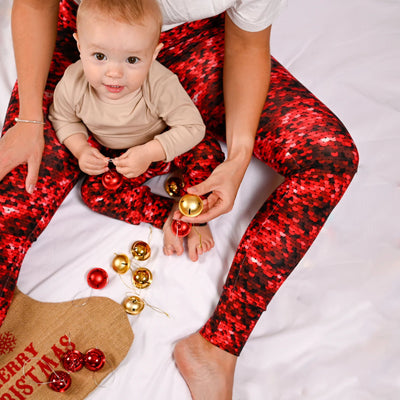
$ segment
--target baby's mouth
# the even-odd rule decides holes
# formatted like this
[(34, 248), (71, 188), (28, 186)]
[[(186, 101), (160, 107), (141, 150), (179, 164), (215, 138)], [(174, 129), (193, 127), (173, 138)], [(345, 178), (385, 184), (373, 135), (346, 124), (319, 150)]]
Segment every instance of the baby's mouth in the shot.
[(105, 85), (106, 88), (109, 92), (114, 93), (118, 93), (122, 91), (124, 87), (120, 85)]

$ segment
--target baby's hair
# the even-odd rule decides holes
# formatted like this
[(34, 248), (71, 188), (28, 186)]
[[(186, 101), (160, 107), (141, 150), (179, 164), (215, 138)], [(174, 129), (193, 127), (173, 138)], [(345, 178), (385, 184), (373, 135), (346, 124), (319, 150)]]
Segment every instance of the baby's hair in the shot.
[(82, 15), (86, 15), (90, 16), (90, 12), (97, 11), (114, 20), (130, 24), (142, 24), (148, 16), (153, 19), (157, 27), (157, 32), (160, 33), (163, 21), (162, 18), (162, 14), (157, 0), (82, 0), (77, 12), (77, 26)]

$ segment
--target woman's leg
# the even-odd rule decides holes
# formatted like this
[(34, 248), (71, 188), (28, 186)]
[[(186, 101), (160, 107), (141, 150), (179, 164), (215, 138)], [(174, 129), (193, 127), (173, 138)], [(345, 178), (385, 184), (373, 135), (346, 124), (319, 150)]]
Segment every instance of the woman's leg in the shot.
[[(270, 90), (265, 106), (256, 140), (254, 154), (285, 177), (285, 181), (265, 202), (247, 229), (238, 248), (218, 305), (213, 315), (200, 332), (209, 342), (235, 355), (239, 354), (255, 324), (275, 293), (309, 248), (331, 212), (342, 196), (357, 169), (358, 155), (351, 137), (338, 119), (285, 69), (273, 59)], [(219, 138), (224, 131), (222, 97), (223, 18), (212, 19), (178, 27), (173, 35), (164, 34), (165, 51), (161, 55), (161, 60), (180, 76), (184, 86), (192, 96), (204, 118), (209, 132)]]
[(325, 106), (280, 65), (273, 59), (270, 90), (261, 120), (254, 151), (255, 156), (284, 176), (285, 180), (265, 202), (249, 225), (239, 245), (218, 305), (213, 315), (201, 330), (201, 335), (215, 345), (235, 355), (239, 355), (258, 319), (276, 292), (304, 255), (316, 237), (331, 212), (343, 195), (357, 170), (358, 154), (352, 139), (343, 125)]
[[(44, 129), (45, 137), (45, 147), (38, 181), (35, 192), (31, 195), (27, 194), (24, 187), (26, 172), (26, 166), (20, 166), (7, 175), (0, 183), (0, 235), (1, 239), (0, 254), (0, 326), (4, 319), (13, 295), (20, 267), (27, 250), (47, 225), (60, 204), (79, 178), (79, 169), (75, 160), (57, 140), (50, 123), (46, 122)], [(78, 58), (75, 41), (72, 36), (74, 30), (76, 5), (72, 2), (63, 1), (60, 6), (60, 17), (57, 42), (44, 97), (44, 115), (46, 116), (52, 100), (52, 95), (55, 86), (62, 75), (66, 67)], [(18, 89), (16, 85), (13, 91), (4, 127), (5, 132), (14, 124), (14, 118), (18, 116)]]

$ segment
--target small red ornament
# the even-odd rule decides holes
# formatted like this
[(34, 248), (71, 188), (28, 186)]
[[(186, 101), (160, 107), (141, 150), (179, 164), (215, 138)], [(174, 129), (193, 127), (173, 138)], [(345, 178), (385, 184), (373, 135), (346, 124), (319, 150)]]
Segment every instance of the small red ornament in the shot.
[(100, 268), (95, 268), (91, 270), (90, 270), (87, 276), (87, 281), (90, 287), (94, 289), (101, 289), (105, 287), (107, 285), (108, 281), (108, 275), (107, 273), (104, 269)]
[(183, 237), (187, 236), (190, 232), (192, 227), (192, 224), (179, 220), (173, 220), (171, 225), (171, 229), (174, 234), (175, 235), (179, 237)]
[(121, 186), (123, 179), (122, 175), (121, 175), (115, 170), (110, 170), (103, 174), (102, 179), (102, 183), (105, 188), (111, 190), (115, 190), (119, 188)]
[(85, 367), (90, 370), (93, 371), (97, 371), (101, 369), (104, 365), (106, 361), (104, 353), (99, 349), (95, 348), (94, 348), (87, 351), (84, 357)]
[(71, 383), (71, 378), (69, 374), (67, 372), (63, 371), (55, 371), (50, 375), (49, 379), (49, 383), (48, 384), (51, 389), (57, 392), (64, 392), (70, 387)]
[(62, 360), (62, 362), (64, 369), (70, 372), (74, 372), (78, 371), (82, 369), (84, 365), (84, 357), (82, 353), (80, 351), (76, 350), (69, 350), (63, 355)]

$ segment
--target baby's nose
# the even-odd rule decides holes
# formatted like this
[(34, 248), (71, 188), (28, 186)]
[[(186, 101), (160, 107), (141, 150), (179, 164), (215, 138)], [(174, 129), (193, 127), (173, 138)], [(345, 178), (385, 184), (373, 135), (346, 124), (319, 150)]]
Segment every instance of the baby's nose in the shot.
[(118, 63), (109, 63), (107, 67), (106, 74), (107, 76), (112, 77), (121, 77), (123, 73), (122, 68)]

